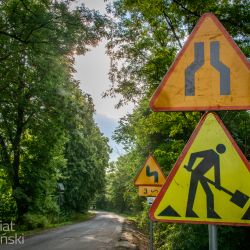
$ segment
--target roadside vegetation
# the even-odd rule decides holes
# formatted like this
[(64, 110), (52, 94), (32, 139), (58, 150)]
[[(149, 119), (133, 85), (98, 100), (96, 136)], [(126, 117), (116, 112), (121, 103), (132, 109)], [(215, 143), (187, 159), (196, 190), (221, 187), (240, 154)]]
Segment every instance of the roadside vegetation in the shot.
[[(94, 213), (89, 212), (86, 212), (82, 213), (76, 213), (71, 215), (71, 217), (61, 217), (57, 222), (53, 223), (49, 223), (49, 222), (41, 224), (36, 223), (40, 220), (36, 220), (29, 228), (27, 224), (19, 225), (15, 225), (15, 223), (13, 223), (13, 230), (1, 230), (0, 233), (0, 237), (3, 236), (10, 236), (21, 235), (25, 237), (33, 236), (37, 234), (43, 233), (47, 231), (73, 224), (83, 222), (91, 219), (95, 217), (97, 215)], [(5, 222), (1, 222), (3, 226), (10, 225), (10, 224)], [(2, 243), (5, 243), (4, 237), (2, 241)]]
[[(148, 232), (148, 206), (133, 184), (134, 179), (149, 153), (153, 154), (166, 176), (173, 166), (202, 115), (202, 112), (152, 112), (149, 107), (149, 100), (181, 49), (185, 40), (203, 13), (210, 12), (214, 13), (222, 23), (246, 56), (250, 58), (249, 40), (250, 24), (249, 0), (132, 0), (121, 0), (107, 1), (108, 15), (114, 17), (112, 22), (97, 12), (88, 10), (83, 6), (73, 9), (72, 1), (32, 0), (2, 0), (0, 4), (0, 128), (0, 217), (1, 223), (15, 222), (16, 230), (26, 231), (60, 225), (83, 218), (90, 207), (109, 210), (129, 214), (140, 228)], [(108, 139), (101, 133), (93, 118), (95, 110), (91, 97), (80, 90), (79, 83), (73, 79), (75, 54), (84, 55), (92, 46), (96, 46), (104, 36), (107, 40), (107, 52), (111, 59), (110, 78), (112, 85), (103, 96), (121, 96), (117, 108), (131, 101), (136, 105), (132, 113), (122, 118), (113, 136), (116, 141), (124, 146), (126, 153), (115, 162), (109, 163), (109, 152)], [(208, 249), (208, 231), (205, 225), (155, 223), (155, 246), (157, 250), (174, 249), (180, 250), (201, 249)], [(219, 115), (249, 161), (250, 158), (250, 114), (246, 111), (220, 111)], [(232, 227), (218, 226), (219, 249), (250, 249), (249, 227)]]
[[(112, 63), (110, 71), (110, 78), (113, 84), (106, 95), (122, 95), (118, 107), (129, 102), (135, 102), (135, 111), (121, 119), (114, 135), (114, 139), (123, 145), (127, 153), (119, 158), (117, 162), (110, 165), (106, 178), (106, 193), (98, 196), (96, 202), (97, 207), (111, 209), (120, 213), (129, 213), (136, 216), (136, 222), (140, 227), (148, 232), (148, 207), (145, 202), (145, 198), (138, 196), (138, 192), (133, 183), (135, 176), (143, 164), (149, 153), (153, 154), (166, 176), (173, 166), (202, 115), (202, 112), (152, 112), (149, 107), (150, 98), (173, 62), (177, 54), (181, 49), (186, 38), (190, 33), (203, 13), (213, 12), (222, 23), (246, 56), (250, 58), (249, 43), (249, 23), (250, 17), (247, 9), (248, 1), (217, 1), (181, 0), (167, 1), (159, 0), (155, 1), (147, 0), (141, 1), (115, 0), (109, 9), (111, 14), (115, 17), (110, 40), (107, 46), (109, 54), (112, 59)], [(208, 249), (208, 230), (207, 225), (173, 224), (160, 223), (155, 223), (155, 249)], [(246, 111), (225, 111), (217, 112), (247, 158), (250, 159), (250, 114)], [(249, 227), (240, 227), (218, 226), (219, 249), (250, 249), (249, 237), (250, 233)]]
[(55, 224), (73, 220), (75, 216), (88, 212), (92, 196), (104, 186), (105, 169), (108, 165), (110, 149), (108, 145), (108, 140), (100, 131), (93, 119), (94, 107), (91, 97), (80, 90), (79, 83), (73, 79), (74, 67), (74, 55), (83, 54), (94, 45), (106, 34), (105, 27), (107, 20), (98, 13), (87, 9), (83, 6), (73, 9), (69, 1), (33, 0), (24, 1), (18, 0), (6, 0), (0, 2), (0, 63), (0, 87), (1, 91), (0, 102), (0, 215), (1, 223), (8, 223), (13, 222), (17, 226), (16, 230), (29, 230), (37, 228), (45, 228)]

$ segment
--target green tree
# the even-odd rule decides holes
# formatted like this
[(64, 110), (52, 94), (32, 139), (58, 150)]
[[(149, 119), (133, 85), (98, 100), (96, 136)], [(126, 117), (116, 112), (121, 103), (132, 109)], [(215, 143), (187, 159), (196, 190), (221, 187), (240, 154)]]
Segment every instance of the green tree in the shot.
[(134, 186), (134, 180), (136, 173), (138, 167), (143, 160), (140, 157), (136, 152), (131, 152), (127, 154), (118, 158), (117, 162), (114, 163), (107, 174), (107, 181), (106, 194), (109, 208), (110, 208), (121, 213), (127, 212), (128, 213), (134, 212), (142, 209), (141, 201), (138, 197), (137, 190)]
[[(110, 90), (105, 93), (112, 96), (118, 94), (123, 95), (117, 106), (122, 105), (128, 101), (136, 102), (136, 107), (131, 115), (122, 118), (114, 136), (117, 141), (123, 143), (128, 151), (144, 159), (150, 153), (154, 154), (158, 162), (166, 175), (174, 164), (201, 116), (201, 113), (185, 112), (152, 113), (148, 106), (149, 100), (156, 88), (171, 65), (177, 53), (182, 47), (185, 40), (203, 13), (212, 12), (216, 15), (245, 54), (249, 58), (249, 41), (247, 37), (249, 33), (249, 13), (247, 9), (247, 1), (207, 1), (171, 0), (144, 1), (118, 0), (110, 7), (110, 11), (115, 17), (107, 47), (111, 60), (110, 78), (113, 84)], [(157, 224), (155, 232), (157, 249), (203, 249), (208, 245), (207, 234), (202, 232), (207, 232), (207, 226), (164, 224)], [(250, 119), (249, 113), (245, 111), (226, 111), (218, 113), (229, 129), (243, 151), (249, 159), (249, 151), (248, 147), (249, 141), (248, 130)], [(220, 240), (219, 247), (223, 249), (247, 249), (249, 245), (246, 234), (250, 232), (248, 228), (240, 228), (228, 227), (228, 230), (223, 227), (219, 227)], [(140, 224), (145, 226), (145, 208), (143, 212), (139, 211), (141, 220)], [(112, 189), (117, 189), (118, 185), (114, 181)], [(225, 237), (227, 231), (231, 231), (230, 238)], [(118, 161), (117, 169), (121, 169), (122, 163)], [(127, 170), (132, 167), (127, 161)], [(244, 239), (239, 239), (240, 234), (244, 235)]]
[(137, 102), (140, 98), (145, 96), (149, 99), (156, 87), (161, 81), (163, 77), (171, 65), (177, 53), (181, 48), (186, 38), (190, 33), (201, 16), (207, 12), (211, 12), (215, 14), (225, 27), (229, 33), (236, 41), (247, 57), (250, 57), (248, 33), (250, 32), (249, 27), (249, 13), (247, 10), (248, 0), (230, 1), (217, 1), (211, 0), (207, 1), (173, 0), (159, 0), (153, 1), (147, 0), (143, 1), (137, 0), (116, 0), (109, 8), (110, 13), (115, 17), (113, 24), (107, 49), (111, 59), (110, 79), (113, 84), (110, 90), (105, 93), (109, 95), (121, 94), (123, 96), (117, 106), (122, 105), (128, 101), (132, 101)]
[(0, 146), (1, 166), (15, 202), (18, 222), (23, 221), (23, 215), (29, 211), (52, 210), (57, 210), (53, 196), (60, 170), (66, 163), (64, 157), (64, 146), (67, 140), (68, 132), (65, 126), (67, 119), (67, 111), (74, 94), (70, 92), (69, 85), (77, 85), (72, 80), (74, 53), (84, 54), (90, 45), (95, 45), (105, 33), (104, 27), (105, 19), (96, 12), (90, 11), (83, 6), (79, 7), (74, 10), (70, 8), (70, 1), (60, 1), (44, 0), (40, 1), (32, 0), (25, 1), (19, 0), (6, 0), (0, 2), (0, 43), (1, 47), (0, 58), (1, 62), (0, 75), (0, 86), (1, 90), (0, 105)]
[(65, 153), (65, 157), (67, 161), (67, 165), (62, 169), (62, 183), (64, 183), (65, 189), (65, 200), (63, 205), (67, 212), (85, 212), (89, 207), (91, 202), (98, 191), (103, 189), (105, 185), (105, 170), (108, 166), (109, 156), (108, 154), (110, 151), (108, 144), (108, 139), (102, 135), (99, 129), (93, 119), (94, 108), (93, 106), (92, 99), (87, 95), (83, 95), (79, 89), (75, 87), (74, 94), (75, 98), (71, 107), (69, 114), (69, 122), (67, 122), (68, 130), (68, 136), (69, 140), (66, 144)]

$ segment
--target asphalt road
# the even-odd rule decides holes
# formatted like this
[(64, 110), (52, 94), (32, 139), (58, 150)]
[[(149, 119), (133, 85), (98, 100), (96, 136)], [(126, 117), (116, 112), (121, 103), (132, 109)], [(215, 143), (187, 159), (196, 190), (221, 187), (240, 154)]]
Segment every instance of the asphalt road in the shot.
[(123, 218), (119, 216), (112, 213), (104, 212), (98, 212), (95, 218), (85, 222), (79, 223), (72, 225), (65, 226), (59, 229), (54, 229), (38, 235), (24, 239), (24, 244), (1, 245), (0, 250), (58, 250), (99, 250), (114, 249), (121, 235), (122, 228)]

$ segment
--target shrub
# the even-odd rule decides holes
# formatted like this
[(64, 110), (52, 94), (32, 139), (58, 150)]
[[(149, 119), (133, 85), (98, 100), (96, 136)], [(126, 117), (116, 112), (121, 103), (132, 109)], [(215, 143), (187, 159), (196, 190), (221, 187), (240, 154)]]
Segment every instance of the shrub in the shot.
[(45, 228), (49, 223), (47, 218), (43, 215), (36, 214), (32, 213), (26, 213), (24, 216), (24, 222), (26, 229), (31, 230), (37, 228)]

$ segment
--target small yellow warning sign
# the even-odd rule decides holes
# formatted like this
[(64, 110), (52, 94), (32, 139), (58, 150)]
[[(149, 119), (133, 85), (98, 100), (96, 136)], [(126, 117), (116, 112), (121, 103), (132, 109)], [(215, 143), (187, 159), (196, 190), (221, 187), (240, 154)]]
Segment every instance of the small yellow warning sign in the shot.
[(250, 110), (250, 64), (245, 56), (216, 17), (210, 13), (206, 13), (200, 19), (185, 44), (154, 94), (150, 102), (150, 107), (155, 111), (215, 110)]
[(164, 183), (166, 178), (162, 171), (160, 167), (157, 163), (155, 159), (152, 155), (149, 155), (145, 163), (140, 170), (134, 181), (135, 186), (162, 186)]
[(139, 196), (154, 197), (156, 197), (160, 191), (161, 187), (162, 186), (139, 186)]
[(233, 225), (241, 225), (250, 226), (250, 167), (249, 163), (218, 116), (212, 113), (204, 115), (188, 142), (168, 177), (165, 183), (150, 210), (150, 217), (154, 220), (167, 222), (216, 224)]

